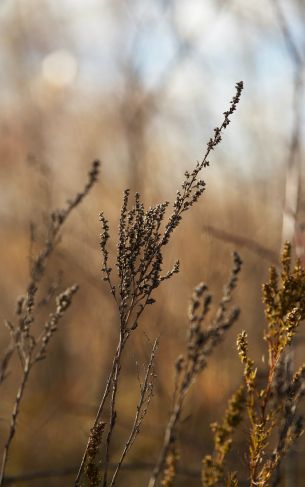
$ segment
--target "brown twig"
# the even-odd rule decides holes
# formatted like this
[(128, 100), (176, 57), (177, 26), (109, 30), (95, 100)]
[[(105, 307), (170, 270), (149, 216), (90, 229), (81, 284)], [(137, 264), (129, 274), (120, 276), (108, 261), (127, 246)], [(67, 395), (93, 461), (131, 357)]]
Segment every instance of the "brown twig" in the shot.
[(104, 467), (103, 486), (106, 487), (107, 485), (108, 468), (110, 457), (110, 448), (112, 436), (115, 427), (117, 414), (115, 409), (118, 386), (119, 376), (121, 368), (121, 358), (124, 346), (124, 336), (120, 333), (120, 339), (119, 344), (112, 382), (112, 390), (110, 410), (110, 418), (109, 431), (107, 436), (106, 443), (105, 462)]
[(3, 453), (2, 457), (0, 475), (0, 484), (2, 487), (4, 478), (6, 465), (7, 463), (10, 447), (16, 431), (16, 426), (21, 404), (28, 379), (31, 368), (30, 356), (26, 361), (24, 366), (22, 378), (16, 397), (11, 417), (11, 421), (8, 436), (5, 444)]
[(131, 447), (140, 431), (141, 425), (147, 412), (153, 392), (154, 371), (155, 361), (155, 355), (157, 350), (158, 344), (158, 339), (156, 339), (153, 345), (143, 384), (140, 387), (140, 399), (137, 405), (135, 418), (132, 426), (130, 434), (124, 446), (124, 448), (119, 461), (113, 475), (110, 485), (110, 487), (114, 486), (118, 474), (122, 466), (126, 456)]
[[(109, 395), (110, 390), (115, 370), (117, 365), (117, 361), (120, 357), (118, 355), (120, 346), (117, 351), (114, 357), (110, 373), (109, 373), (105, 387), (104, 393), (100, 403), (92, 428), (95, 428), (97, 425), (103, 412), (106, 401)], [(75, 481), (75, 487), (78, 487), (80, 479), (85, 466), (86, 461), (88, 452), (90, 438), (89, 436), (86, 446), (80, 465), (77, 470), (77, 473)]]

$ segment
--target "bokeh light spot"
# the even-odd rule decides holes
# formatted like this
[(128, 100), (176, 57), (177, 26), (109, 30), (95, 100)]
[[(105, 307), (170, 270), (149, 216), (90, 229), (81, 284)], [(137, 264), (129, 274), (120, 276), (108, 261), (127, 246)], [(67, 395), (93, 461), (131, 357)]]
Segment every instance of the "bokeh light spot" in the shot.
[(42, 65), (42, 75), (44, 80), (48, 83), (57, 87), (63, 87), (71, 85), (74, 81), (76, 77), (78, 68), (78, 64), (76, 59), (74, 55), (70, 52), (66, 50), (56, 50), (47, 55), (43, 60)]

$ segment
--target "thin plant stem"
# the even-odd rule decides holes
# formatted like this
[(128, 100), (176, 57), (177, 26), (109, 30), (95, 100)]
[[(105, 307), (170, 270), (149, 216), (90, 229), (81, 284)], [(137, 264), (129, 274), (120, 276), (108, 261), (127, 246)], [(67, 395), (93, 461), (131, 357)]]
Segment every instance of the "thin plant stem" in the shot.
[[(117, 357), (117, 352), (113, 360), (111, 370), (108, 377), (105, 387), (103, 395), (99, 405), (93, 425), (93, 429), (97, 426), (105, 405), (107, 399), (109, 395), (112, 381), (115, 372)], [(89, 445), (89, 438), (87, 442), (77, 474), (74, 483), (74, 487), (78, 487), (82, 473), (83, 473), (87, 457)]]
[(2, 458), (0, 474), (0, 486), (4, 485), (3, 484), (6, 467), (10, 449), (16, 431), (17, 419), (19, 415), (20, 411), (20, 407), (25, 390), (26, 386), (28, 380), (31, 367), (31, 360), (29, 356), (25, 361), (22, 379), (15, 399), (14, 407), (12, 413), (10, 426), (8, 436), (5, 444), (3, 453)]
[(172, 412), (171, 416), (167, 425), (165, 434), (164, 438), (164, 442), (156, 465), (153, 470), (151, 477), (148, 484), (148, 487), (154, 487), (160, 475), (166, 458), (169, 452), (173, 436), (173, 432), (174, 432), (179, 421), (182, 409), (183, 401), (184, 397), (180, 395), (179, 399), (176, 404)]
[(155, 354), (158, 346), (158, 339), (156, 339), (153, 345), (149, 363), (147, 368), (143, 385), (141, 387), (141, 391), (140, 400), (138, 404), (135, 417), (130, 434), (126, 442), (122, 453), (119, 461), (113, 475), (110, 485), (110, 487), (114, 486), (118, 474), (121, 468), (125, 458), (129, 450), (134, 442), (136, 437), (139, 432), (140, 427), (143, 417), (143, 413), (145, 416), (145, 409), (143, 412), (143, 407), (145, 404), (146, 398), (146, 394), (149, 388), (149, 382), (151, 378), (152, 372), (154, 365)]
[(116, 412), (115, 407), (118, 387), (118, 383), (121, 369), (121, 357), (124, 345), (124, 337), (122, 331), (120, 334), (118, 349), (117, 352), (117, 358), (114, 372), (112, 382), (112, 390), (110, 410), (109, 419), (110, 417), (108, 436), (107, 434), (106, 444), (105, 461), (103, 481), (103, 487), (107, 487), (108, 468), (110, 457), (110, 448), (112, 436), (114, 429), (116, 421)]

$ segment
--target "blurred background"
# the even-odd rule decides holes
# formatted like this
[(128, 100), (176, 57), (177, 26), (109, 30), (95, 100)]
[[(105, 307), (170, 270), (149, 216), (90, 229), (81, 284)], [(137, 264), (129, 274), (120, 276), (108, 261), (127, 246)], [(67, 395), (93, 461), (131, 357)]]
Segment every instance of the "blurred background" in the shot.
[[(61, 289), (77, 281), (81, 289), (52, 344), (48, 358), (34, 371), (25, 399), (8, 468), (9, 475), (38, 471), (59, 471), (78, 466), (117, 341), (117, 315), (107, 288), (101, 279), (101, 260), (99, 250), (99, 211), (106, 212), (114, 237), (109, 249), (114, 253), (122, 192), (127, 187), (142, 194), (147, 206), (165, 200), (173, 201), (186, 169), (191, 169), (202, 156), (214, 127), (221, 122), (237, 81), (244, 80), (245, 88), (237, 111), (203, 176), (208, 186), (205, 193), (177, 231), (167, 255), (168, 268), (179, 257), (182, 272), (159, 289), (155, 306), (144, 317), (125, 359), (125, 373), (119, 396), (120, 407), (113, 459), (121, 452), (121, 441), (128, 436), (139, 391), (137, 373), (149, 357), (148, 337), (162, 336), (158, 355), (156, 391), (142, 431), (127, 460), (131, 464), (156, 461), (172, 397), (175, 359), (184, 350), (187, 325), (187, 306), (193, 287), (201, 281), (207, 282), (217, 304), (231, 267), (231, 252), (237, 249), (245, 262), (235, 300), (242, 312), (240, 320), (215, 353), (188, 400), (181, 431), (181, 467), (198, 472), (202, 458), (212, 447), (209, 425), (223, 414), (225, 401), (240, 382), (242, 371), (235, 349), (236, 334), (242, 329), (248, 330), (252, 356), (261, 362), (264, 351), (261, 285), (267, 278), (269, 264), (276, 263), (282, 243), (287, 237), (295, 243), (296, 253), (302, 257), (305, 197), (302, 191), (304, 147), (304, 94), (305, 0), (263, 0), (257, 3), (240, 0), (26, 0), (0, 0), (0, 179), (0, 220), (1, 318), (14, 320), (16, 298), (25, 291), (28, 280), (31, 223), (35, 223), (35, 252), (40, 248), (47, 230), (47, 215), (82, 188), (93, 158), (103, 161), (99, 182), (64, 227), (60, 244), (50, 262), (44, 286), (61, 276)], [(1, 438), (4, 438), (20, 372), (17, 361), (1, 390)], [(25, 486), (71, 486), (73, 476), (60, 476), (19, 482)], [(122, 474), (118, 485), (144, 485), (151, 471), (137, 469)], [(245, 444), (238, 441), (232, 453), (232, 463), (243, 479), (246, 463)], [(177, 485), (200, 486), (199, 477), (179, 476)], [(303, 485), (304, 465), (299, 465), (294, 485)], [(296, 364), (302, 360), (304, 343), (300, 338), (296, 351)], [(0, 336), (3, 350), (8, 342), (7, 330), (2, 326)], [(296, 459), (304, 452), (301, 442), (295, 452)]]

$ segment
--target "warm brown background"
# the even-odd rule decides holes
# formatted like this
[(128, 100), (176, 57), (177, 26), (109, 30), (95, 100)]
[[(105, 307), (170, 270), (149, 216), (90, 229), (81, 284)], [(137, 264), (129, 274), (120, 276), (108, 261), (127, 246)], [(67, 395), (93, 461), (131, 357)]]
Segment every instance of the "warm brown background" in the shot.
[[(156, 392), (141, 435), (131, 452), (128, 462), (155, 460), (164, 429), (173, 387), (173, 362), (183, 350), (187, 321), (187, 304), (193, 287), (200, 281), (206, 281), (217, 299), (230, 270), (232, 250), (237, 249), (245, 262), (235, 300), (242, 310), (241, 318), (214, 355), (189, 398), (182, 430), (181, 466), (199, 470), (201, 458), (212, 444), (208, 425), (223, 412), (225, 401), (239, 382), (242, 372), (235, 349), (235, 338), (240, 328), (248, 329), (253, 355), (259, 361), (264, 352), (261, 334), (264, 325), (260, 285), (267, 277), (268, 266), (278, 255), (281, 243), (287, 161), (292, 136), (297, 135), (296, 159), (301, 166), (303, 155), (302, 138), (302, 84), (296, 86), (295, 78), (303, 69), (295, 55), (294, 46), (303, 54), (305, 45), (305, 5), (303, 0), (280, 1), (283, 17), (279, 13), (276, 0), (258, 2), (209, 0), (85, 1), (5, 0), (0, 3), (0, 129), (0, 220), (1, 318), (13, 319), (16, 299), (27, 287), (30, 221), (37, 224), (37, 249), (46, 231), (46, 215), (81, 188), (92, 160), (97, 157), (103, 161), (100, 181), (86, 200), (71, 217), (62, 234), (62, 241), (49, 264), (45, 286), (62, 270), (63, 286), (78, 282), (81, 290), (52, 344), (48, 358), (35, 370), (28, 388), (11, 454), (7, 473), (16, 474), (32, 471), (59, 470), (77, 465), (93, 418), (115, 345), (117, 330), (115, 308), (101, 279), (98, 241), (100, 230), (98, 215), (102, 209), (109, 218), (115, 235), (122, 192), (125, 187), (140, 191), (148, 205), (165, 199), (172, 201), (185, 169), (189, 169), (202, 154), (213, 127), (219, 123), (234, 91), (234, 82), (244, 79), (245, 89), (241, 103), (205, 175), (207, 190), (199, 204), (186, 216), (167, 255), (168, 267), (179, 257), (182, 272), (159, 290), (157, 303), (144, 317), (125, 358), (126, 366), (119, 397), (120, 405), (116, 446), (119, 451), (132, 419), (138, 390), (136, 361), (141, 366), (148, 356), (147, 334), (151, 339), (161, 333), (161, 345), (158, 355)], [(17, 362), (1, 390), (1, 439), (6, 432), (19, 372)], [(134, 472), (121, 475), (119, 485), (144, 485), (149, 472)], [(72, 477), (22, 482), (23, 486), (64, 486), (72, 484)], [(235, 469), (241, 470), (246, 461), (243, 444), (232, 450)], [(271, 253), (263, 256), (240, 241), (230, 242), (232, 235), (267, 248)], [(300, 192), (298, 222), (302, 223), (304, 200)], [(0, 336), (3, 350), (7, 341), (7, 331), (3, 326)], [(297, 349), (297, 363), (305, 356), (301, 341)], [(215, 230), (230, 233), (225, 240), (218, 238)], [(187, 478), (188, 486), (200, 485), (199, 480)], [(298, 486), (304, 485), (300, 466)], [(293, 126), (297, 109), (301, 120)], [(180, 485), (185, 485), (186, 479), (179, 476)]]

